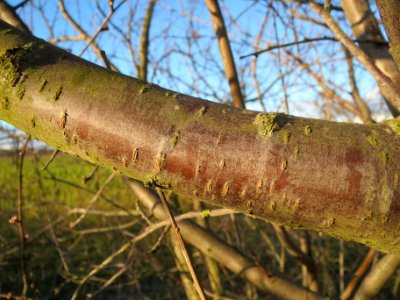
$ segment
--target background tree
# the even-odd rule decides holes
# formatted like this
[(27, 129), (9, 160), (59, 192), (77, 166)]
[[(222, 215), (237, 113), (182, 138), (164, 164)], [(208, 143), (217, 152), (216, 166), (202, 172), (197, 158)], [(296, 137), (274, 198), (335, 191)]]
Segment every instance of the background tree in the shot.
[[(201, 287), (209, 297), (256, 298), (266, 293), (276, 298), (293, 299), (331, 297), (349, 298), (357, 289), (356, 297), (370, 298), (376, 295), (397, 270), (399, 185), (399, 120), (373, 124), (390, 113), (396, 117), (399, 109), (399, 86), (396, 80), (396, 38), (391, 39), (391, 51), (379, 30), (376, 8), (365, 1), (348, 1), (355, 5), (329, 3), (281, 1), (245, 2), (230, 6), (223, 2), (212, 1), (178, 4), (159, 1), (74, 3), (24, 1), (13, 6), (1, 0), (3, 20), (40, 36), (43, 23), (49, 31), (41, 35), (54, 43), (63, 43), (74, 52), (116, 70), (162, 85), (170, 90), (119, 75), (87, 63), (1, 23), (1, 118), (59, 149), (143, 181), (148, 186), (171, 190), (169, 199), (182, 210), (199, 210), (176, 219), (228, 215), (204, 229), (205, 223), (179, 222), (183, 238), (209, 258), (193, 250), (191, 260), (197, 269)], [(170, 288), (176, 279), (172, 259), (164, 259), (167, 248), (162, 246), (167, 229), (159, 237), (149, 234), (168, 225), (167, 220), (154, 224), (146, 213), (162, 220), (166, 217), (156, 199), (139, 182), (127, 181), (141, 204), (132, 212), (132, 195), (122, 188), (122, 179), (97, 167), (83, 178), (86, 186), (76, 182), (79, 172), (88, 173), (87, 166), (68, 174), (58, 173), (68, 157), (56, 157), (44, 173), (39, 170), (46, 160), (35, 143), (29, 153), (35, 153), (27, 162), (36, 173), (27, 186), (23, 178), (23, 154), (18, 160), (19, 169), (17, 213), (8, 220), (19, 229), (19, 248), (12, 245), (12, 225), (5, 230), (1, 263), (21, 270), (2, 279), (2, 297), (61, 297), (133, 295), (145, 298), (182, 298), (182, 291)], [(274, 110), (349, 122), (335, 123), (274, 113), (259, 114), (203, 101), (176, 93), (172, 89), (229, 104), (231, 97), (235, 106)], [(363, 276), (377, 254), (362, 247), (303, 231), (287, 231), (283, 226), (307, 228), (363, 243), (392, 254), (384, 256), (362, 281)], [(378, 2), (389, 37), (395, 21), (396, 2)], [(184, 265), (176, 249), (172, 249), (188, 299), (197, 298), (185, 271), (192, 263)], [(247, 213), (239, 216), (230, 211), (202, 208), (188, 195)], [(372, 104), (365, 101), (372, 93), (375, 80), (390, 110), (381, 105), (379, 97)], [(39, 275), (37, 268), (48, 264), (40, 259), (55, 257), (60, 265)], [(4, 140), (9, 148), (10, 139), (18, 141), (20, 134), (4, 124)], [(13, 199), (12, 185), (4, 179), (4, 198)], [(78, 189), (94, 193), (93, 197), (82, 202)], [(67, 211), (57, 209), (52, 198), (70, 205)], [(27, 203), (46, 208), (31, 210), (33, 215), (23, 213)], [(397, 294), (398, 280), (394, 279), (391, 292), (385, 292), (384, 297)], [(39, 255), (49, 242), (54, 245), (49, 256)], [(98, 25), (90, 25), (87, 11), (92, 11)], [(130, 54), (133, 68), (124, 63), (125, 52)], [(272, 226), (251, 217), (258, 216), (274, 222)], [(261, 238), (269, 251), (258, 252)], [(42, 283), (53, 276), (52, 290)], [(232, 279), (227, 270), (240, 275), (242, 279)], [(353, 38), (344, 16), (353, 24)], [(2, 162), (6, 171), (10, 160), (8, 155)], [(50, 194), (45, 181), (50, 181), (54, 194)], [(355, 278), (348, 280), (360, 262)], [(35, 212), (41, 216), (34, 227)], [(369, 125), (350, 124), (362, 120)], [(200, 269), (204, 258), (208, 269)], [(9, 263), (18, 256), (20, 263)], [(155, 266), (148, 277), (149, 265)], [(111, 251), (105, 245), (113, 241)], [(277, 269), (286, 276), (277, 276)], [(372, 27), (375, 34), (367, 35)], [(90, 218), (97, 213), (101, 218)]]

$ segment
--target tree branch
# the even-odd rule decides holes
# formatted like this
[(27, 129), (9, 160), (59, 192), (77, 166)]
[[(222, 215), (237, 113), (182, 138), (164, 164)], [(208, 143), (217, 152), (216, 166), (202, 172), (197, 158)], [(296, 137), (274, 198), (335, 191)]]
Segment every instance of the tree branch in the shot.
[[(400, 86), (400, 72), (388, 50), (388, 46), (386, 41), (382, 34), (380, 29), (367, 0), (360, 0), (344, 1), (342, 0), (342, 4), (344, 11), (346, 17), (350, 23), (353, 35), (358, 39), (374, 40), (381, 41), (381, 43), (360, 43), (359, 46), (373, 61), (380, 70), (387, 76), (398, 86)], [(394, 117), (400, 113), (386, 98), (385, 100)], [(383, 95), (385, 91), (381, 91)]]
[(376, 2), (386, 31), (389, 37), (390, 52), (395, 61), (398, 68), (400, 68), (400, 34), (399, 30), (400, 26), (400, 2), (396, 0), (377, 0)]
[[(323, 299), (323, 297), (289, 282), (278, 276), (272, 276), (260, 267), (256, 265), (246, 257), (211, 233), (197, 224), (188, 220), (183, 220), (177, 223), (181, 230), (182, 237), (190, 244), (209, 257), (213, 258), (221, 264), (233, 272), (240, 275), (260, 289), (260, 290), (268, 292), (279, 299)], [(143, 187), (142, 183), (131, 180), (126, 180), (127, 183), (137, 196), (142, 205), (158, 220), (166, 220), (168, 216), (161, 206), (161, 202), (148, 190)]]
[(139, 51), (140, 56), (139, 59), (139, 67), (138, 78), (143, 79), (141, 80), (147, 81), (148, 54), (149, 42), (149, 35), (152, 16), (156, 0), (149, 0), (146, 10), (145, 17), (142, 27), (142, 30), (140, 38)]
[(361, 285), (357, 291), (353, 299), (356, 300), (360, 300), (373, 299), (378, 295), (381, 290), (391, 277), (398, 268), (400, 263), (399, 257), (395, 255), (388, 254), (381, 258), (378, 263), (374, 266), (366, 276)]
[(357, 241), (386, 252), (400, 253), (399, 241), (400, 223), (397, 212), (400, 208), (399, 174), (400, 164), (400, 118), (386, 123), (365, 125), (340, 123), (295, 117), (277, 113), (263, 114), (214, 103), (173, 92), (139, 80), (108, 71), (13, 28), (4, 22), (0, 22), (0, 70), (3, 79), (0, 83), (0, 118), (58, 149), (81, 157), (94, 163), (114, 169), (148, 184), (172, 189), (180, 193), (193, 195), (209, 202), (234, 209), (281, 224), (315, 230), (346, 239)]
[(225, 75), (228, 80), (234, 106), (244, 108), (245, 106), (236, 69), (235, 63), (226, 29), (224, 22), (223, 16), (219, 5), (217, 0), (205, 0), (206, 4), (210, 13), (215, 33), (218, 39), (219, 47), (225, 71)]
[(16, 12), (15, 13), (16, 9), (10, 5), (4, 0), (0, 0), (0, 18), (10, 24), (27, 33), (30, 33), (30, 30), (20, 18)]
[(352, 41), (340, 27), (331, 15), (329, 11), (320, 7), (316, 3), (310, 2), (310, 7), (322, 17), (335, 36), (351, 54), (357, 58), (371, 74), (375, 79), (383, 95), (398, 112), (394, 114), (397, 116), (400, 109), (400, 87), (397, 85), (385, 74), (377, 67), (372, 59), (359, 47)]

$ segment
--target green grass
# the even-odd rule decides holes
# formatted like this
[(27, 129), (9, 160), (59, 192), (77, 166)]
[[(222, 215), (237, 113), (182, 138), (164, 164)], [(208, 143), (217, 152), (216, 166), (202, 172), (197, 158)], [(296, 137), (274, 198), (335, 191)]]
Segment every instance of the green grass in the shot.
[[(73, 207), (81, 207), (88, 203), (91, 196), (90, 190), (95, 193), (98, 189), (111, 173), (111, 171), (100, 168), (92, 180), (85, 184), (83, 182), (83, 177), (89, 175), (95, 167), (93, 165), (70, 156), (60, 155), (50, 165), (47, 172), (41, 170), (49, 157), (41, 157), (37, 159), (31, 156), (25, 158), (23, 171), (24, 179), (23, 192), (26, 206), (35, 205), (45, 200), (53, 202), (57, 204)], [(18, 170), (15, 162), (8, 158), (2, 157), (0, 160), (0, 210), (16, 209), (16, 203), (18, 187)], [(120, 191), (127, 190), (122, 188), (123, 184), (119, 178), (115, 178), (104, 192), (112, 197), (121, 196)], [(74, 185), (78, 188), (66, 188), (69, 187), (74, 187)]]
[[(100, 168), (89, 182), (83, 184), (83, 177), (89, 175), (93, 170), (95, 166), (71, 156), (59, 155), (50, 165), (47, 172), (41, 170), (49, 158), (49, 155), (37, 157), (30, 155), (24, 159), (23, 178), (24, 225), (26, 233), (33, 236), (52, 221), (65, 215), (66, 217), (62, 222), (54, 226), (53, 231), (57, 238), (59, 248), (64, 252), (65, 258), (69, 266), (70, 274), (65, 270), (61, 261), (60, 253), (56, 246), (52, 233), (48, 230), (32, 241), (27, 247), (27, 256), (28, 268), (33, 277), (29, 279), (33, 285), (30, 291), (30, 295), (38, 299), (50, 295), (54, 299), (68, 299), (76, 286), (73, 274), (84, 275), (129, 239), (118, 231), (114, 231), (98, 234), (80, 234), (81, 230), (112, 226), (132, 221), (132, 217), (107, 217), (96, 215), (87, 215), (73, 230), (69, 228), (69, 224), (77, 219), (81, 214), (67, 216), (68, 210), (76, 208), (86, 208), (96, 193), (112, 172), (108, 170)], [(17, 213), (18, 179), (18, 170), (15, 158), (11, 157), (0, 157), (0, 293), (10, 293), (18, 294), (22, 287), (19, 250), (15, 251), (3, 257), (1, 255), (11, 249), (18, 249), (19, 240), (17, 226), (8, 222), (9, 218)], [(92, 207), (93, 210), (109, 212), (121, 211), (120, 207), (129, 210), (135, 209), (135, 200), (124, 184), (120, 176), (115, 176), (102, 193), (103, 198), (99, 198)], [(115, 271), (111, 268), (99, 275), (107, 279)], [(142, 226), (138, 220), (138, 224), (126, 229), (135, 232), (139, 232)], [(92, 284), (87, 284), (89, 291)]]

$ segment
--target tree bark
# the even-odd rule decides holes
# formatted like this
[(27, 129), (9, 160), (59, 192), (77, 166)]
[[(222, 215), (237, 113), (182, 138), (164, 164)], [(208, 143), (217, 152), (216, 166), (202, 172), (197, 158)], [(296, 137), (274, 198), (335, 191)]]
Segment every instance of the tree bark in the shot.
[(400, 30), (399, 32), (400, 24), (400, 2), (397, 0), (378, 0), (376, 1), (384, 26), (389, 38), (390, 52), (397, 65), (398, 68), (400, 68)]
[(23, 22), (15, 11), (14, 7), (13, 7), (3, 0), (0, 0), (0, 19), (1, 19), (21, 30), (27, 32), (25, 33), (30, 33), (29, 29), (24, 22)]
[(385, 123), (364, 125), (340, 123), (295, 117), (276, 113), (262, 114), (211, 102), (173, 92), (148, 83), (112, 72), (83, 60), (51, 45), (15, 29), (6, 23), (0, 21), (0, 118), (52, 146), (100, 165), (112, 168), (131, 177), (184, 194), (189, 194), (218, 205), (228, 207), (281, 224), (320, 231), (344, 239), (356, 241), (386, 252), (400, 253), (400, 220), (398, 216), (400, 208), (400, 118)]
[[(400, 86), (400, 72), (389, 52), (388, 46), (384, 44), (386, 41), (379, 28), (378, 23), (371, 10), (367, 0), (341, 0), (344, 12), (351, 26), (353, 35), (359, 40), (366, 40), (375, 41), (377, 42), (365, 43), (359, 43), (359, 47), (372, 59), (378, 68), (398, 86)], [(388, 102), (387, 103), (391, 111), (395, 116), (399, 114), (398, 110)]]
[(357, 46), (348, 36), (331, 15), (329, 9), (322, 8), (314, 2), (310, 2), (310, 7), (323, 18), (325, 22), (335, 36), (349, 52), (359, 60), (375, 79), (379, 87), (382, 94), (390, 105), (389, 106), (394, 117), (395, 116), (399, 116), (400, 104), (400, 86), (391, 80), (375, 63), (373, 59), (364, 52), (364, 50)]

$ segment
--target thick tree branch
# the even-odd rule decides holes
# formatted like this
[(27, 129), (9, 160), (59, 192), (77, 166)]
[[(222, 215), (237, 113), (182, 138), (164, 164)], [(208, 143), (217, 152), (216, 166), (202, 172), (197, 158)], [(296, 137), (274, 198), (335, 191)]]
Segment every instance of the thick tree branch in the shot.
[(356, 241), (387, 252), (400, 253), (400, 220), (397, 215), (400, 208), (399, 170), (400, 166), (400, 118), (387, 123), (365, 125), (338, 123), (294, 117), (276, 113), (262, 114), (231, 107), (179, 94), (142, 81), (108, 71), (17, 30), (0, 21), (0, 118), (54, 147), (100, 165), (112, 168), (150, 184), (172, 189), (180, 193), (194, 195), (204, 200), (289, 226), (317, 230), (342, 238)]
[[(381, 43), (359, 43), (359, 47), (371, 58), (378, 68), (398, 86), (400, 86), (400, 72), (388, 50), (387, 43), (380, 30), (376, 19), (375, 18), (367, 0), (358, 0), (344, 1), (342, 0), (342, 4), (344, 12), (351, 26), (352, 32), (357, 39), (364, 40), (372, 40), (381, 41)], [(393, 115), (396, 116), (399, 114), (398, 110), (393, 107), (390, 102), (386, 101)]]
[(15, 13), (16, 8), (15, 8), (10, 5), (4, 0), (0, 0), (0, 19), (1, 19), (12, 25), (25, 32), (30, 33), (30, 30), (20, 18), (16, 12)]
[(398, 68), (400, 68), (400, 30), (399, 32), (400, 24), (400, 2), (397, 0), (377, 0), (376, 2), (386, 31), (389, 37), (390, 52), (395, 61)]
[(390, 103), (392, 107), (396, 109), (396, 112), (391, 111), (397, 116), (400, 109), (400, 86), (395, 83), (375, 64), (374, 60), (370, 57), (348, 37), (331, 15), (329, 10), (322, 8), (316, 4), (310, 1), (310, 7), (321, 16), (336, 37), (350, 53), (358, 59), (371, 74), (375, 79), (383, 95)]

